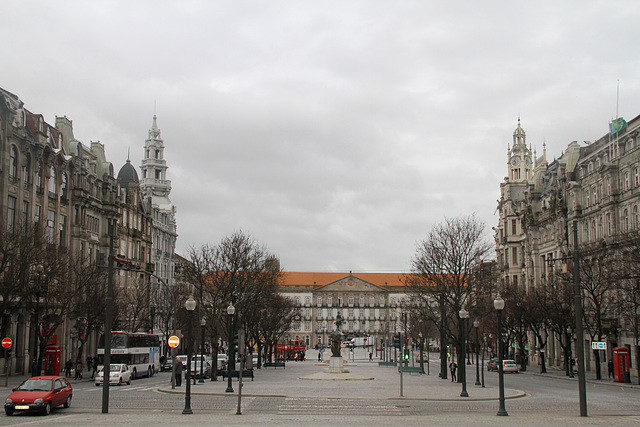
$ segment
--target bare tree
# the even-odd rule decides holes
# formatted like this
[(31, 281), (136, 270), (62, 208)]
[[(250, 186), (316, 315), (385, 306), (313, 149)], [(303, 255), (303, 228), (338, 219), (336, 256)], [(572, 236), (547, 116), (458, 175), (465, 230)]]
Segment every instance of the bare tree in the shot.
[[(425, 322), (433, 322), (440, 332), (441, 350), (441, 378), (447, 379), (447, 364), (446, 343), (459, 341), (459, 312), (469, 301), (469, 283), (474, 270), (487, 259), (491, 252), (491, 246), (484, 233), (485, 225), (473, 214), (469, 217), (445, 218), (444, 222), (435, 226), (424, 241), (420, 242), (412, 261), (412, 274), (406, 276), (405, 281), (410, 291), (411, 297), (417, 304), (425, 309)], [(465, 361), (458, 360), (459, 365)], [(464, 344), (458, 343), (459, 348)]]

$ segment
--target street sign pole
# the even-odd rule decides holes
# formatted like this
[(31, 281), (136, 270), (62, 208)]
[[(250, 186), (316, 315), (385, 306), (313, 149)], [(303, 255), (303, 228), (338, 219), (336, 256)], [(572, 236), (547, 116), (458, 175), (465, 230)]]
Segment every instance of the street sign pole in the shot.
[(12, 339), (8, 337), (7, 337), (2, 340), (2, 347), (4, 348), (5, 362), (5, 373), (6, 371), (5, 379), (5, 383), (4, 387), (8, 387), (8, 378), (10, 369), (9, 364), (9, 349), (11, 348), (12, 344)]

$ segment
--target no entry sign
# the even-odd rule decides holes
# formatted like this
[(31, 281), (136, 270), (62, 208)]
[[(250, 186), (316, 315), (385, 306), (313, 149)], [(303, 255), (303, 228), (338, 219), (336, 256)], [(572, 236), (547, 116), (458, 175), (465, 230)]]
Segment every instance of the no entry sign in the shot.
[(7, 337), (2, 340), (2, 347), (5, 348), (10, 348), (12, 345), (12, 339)]
[(173, 348), (177, 348), (179, 345), (180, 341), (179, 337), (175, 336), (171, 336), (168, 340), (168, 345)]

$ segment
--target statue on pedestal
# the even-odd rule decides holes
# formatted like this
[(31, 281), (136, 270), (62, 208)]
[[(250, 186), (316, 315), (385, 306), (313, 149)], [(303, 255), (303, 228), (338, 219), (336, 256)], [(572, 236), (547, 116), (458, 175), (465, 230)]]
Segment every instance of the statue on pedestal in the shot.
[(332, 357), (341, 357), (341, 345), (343, 336), (341, 331), (342, 321), (342, 316), (338, 312), (336, 320), (336, 326), (337, 330), (330, 334), (331, 345)]

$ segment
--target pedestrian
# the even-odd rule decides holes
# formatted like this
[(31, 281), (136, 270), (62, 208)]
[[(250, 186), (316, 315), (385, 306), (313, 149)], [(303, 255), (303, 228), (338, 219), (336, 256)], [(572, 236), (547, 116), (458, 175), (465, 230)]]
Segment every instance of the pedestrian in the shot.
[(322, 361), (321, 360), (321, 354), (322, 353), (318, 352), (318, 362)]
[(87, 370), (89, 372), (93, 371), (92, 370), (92, 365), (93, 359), (89, 354), (86, 358)]
[(176, 386), (180, 387), (182, 383), (182, 374), (184, 370), (184, 366), (182, 362), (178, 359), (176, 363), (175, 376), (175, 380)]
[(76, 362), (76, 369), (74, 379), (76, 380), (81, 379), (79, 380), (83, 379), (82, 373), (83, 365), (80, 359), (79, 358)]
[(369, 359), (371, 363), (373, 356), (373, 354), (370, 350), (369, 355)]
[(449, 365), (449, 366), (451, 374), (452, 382), (456, 382), (457, 381), (456, 374), (457, 365), (453, 359)]
[(608, 377), (610, 378), (615, 377), (614, 374), (614, 364), (612, 359), (610, 358), (608, 362)]
[(97, 354), (93, 359), (93, 365), (92, 378), (94, 378), (94, 377), (97, 373), (99, 361)]
[(71, 372), (73, 365), (73, 364), (70, 358), (65, 364), (64, 368), (65, 374), (66, 377), (69, 378), (71, 377)]

